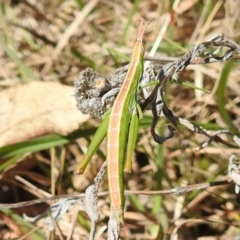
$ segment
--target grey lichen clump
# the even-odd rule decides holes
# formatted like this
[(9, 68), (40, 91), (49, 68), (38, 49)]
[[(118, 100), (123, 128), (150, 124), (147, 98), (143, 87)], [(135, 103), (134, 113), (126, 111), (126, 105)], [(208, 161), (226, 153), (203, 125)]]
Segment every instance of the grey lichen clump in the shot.
[(84, 69), (86, 70), (81, 71), (77, 81), (74, 83), (75, 87), (75, 93), (74, 93), (76, 100), (78, 109), (85, 114), (89, 114), (93, 117), (101, 118), (104, 113), (108, 107), (112, 106), (116, 96), (125, 77), (127, 68), (123, 67), (118, 69), (117, 69), (115, 73), (106, 78), (102, 77), (99, 73), (95, 72), (90, 68)]
[(75, 96), (77, 104), (78, 109), (83, 113), (85, 114), (89, 114), (94, 117), (101, 117), (105, 110), (104, 104), (102, 100), (102, 96), (107, 92), (110, 90), (111, 86), (108, 80), (102, 77), (98, 73), (94, 72), (91, 68), (86, 68), (88, 69), (82, 70), (80, 74), (77, 81), (73, 84), (75, 84)]

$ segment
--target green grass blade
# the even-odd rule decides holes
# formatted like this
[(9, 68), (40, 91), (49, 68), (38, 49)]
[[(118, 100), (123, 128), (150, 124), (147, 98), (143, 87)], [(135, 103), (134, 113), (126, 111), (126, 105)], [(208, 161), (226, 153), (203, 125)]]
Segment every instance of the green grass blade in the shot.
[(72, 54), (79, 59), (79, 60), (87, 65), (92, 68), (95, 69), (95, 62), (89, 58), (85, 56), (80, 52), (75, 49), (71, 49)]
[(1, 29), (2, 35), (5, 43), (7, 42), (9, 44), (13, 46), (14, 44), (14, 42), (10, 33), (12, 32), (9, 29), (8, 22), (7, 22), (5, 17), (6, 13), (5, 12), (5, 8), (6, 6), (0, 2), (0, 15)]
[(30, 68), (27, 67), (17, 55), (15, 50), (12, 49), (6, 44), (2, 41), (0, 39), (0, 46), (11, 59), (17, 64), (20, 71), (21, 76), (23, 81), (28, 82), (26, 81), (38, 80), (36, 76), (35, 76)]
[(194, 90), (199, 90), (206, 93), (210, 93), (210, 91), (209, 90), (198, 87), (195, 86), (195, 85), (185, 82), (178, 81), (176, 82), (183, 86), (187, 87)]
[(18, 155), (13, 157), (12, 158), (5, 162), (0, 165), (0, 172), (1, 172), (7, 168), (8, 167), (12, 165), (17, 161), (18, 161), (21, 156), (22, 155)]
[(227, 125), (229, 129), (232, 133), (237, 134), (238, 132), (237, 128), (236, 127), (233, 123), (233, 121), (230, 116), (228, 112), (225, 107), (227, 104), (226, 94), (227, 86), (227, 82), (233, 65), (234, 64), (230, 61), (229, 61), (224, 64), (218, 85), (216, 93), (216, 100), (219, 111), (220, 114), (223, 120)]
[(113, 48), (109, 48), (107, 49), (113, 60), (115, 65), (115, 67), (119, 67), (120, 59), (124, 59), (126, 62), (130, 62), (131, 59), (125, 55)]
[(85, 3), (81, 0), (75, 0), (75, 1), (78, 5), (80, 10), (81, 9), (84, 7)]
[[(155, 182), (154, 190), (157, 190), (162, 189), (162, 183), (164, 164), (164, 144), (158, 144), (156, 147), (157, 152), (156, 156), (156, 160), (155, 162), (157, 167), (157, 171), (154, 177), (154, 184)], [(158, 196), (158, 195), (153, 197), (153, 204), (152, 213), (155, 214), (159, 214), (160, 211), (162, 207), (162, 196)], [(159, 130), (159, 135), (162, 136), (164, 135), (164, 129), (162, 126)]]
[(90, 161), (92, 157), (95, 153), (103, 141), (107, 134), (108, 127), (109, 123), (110, 115), (109, 113), (104, 119), (101, 124), (98, 128), (89, 146), (86, 154), (81, 162), (77, 168), (75, 172), (77, 174), (82, 174)]
[(134, 209), (135, 207), (137, 211), (140, 212), (144, 213), (146, 210), (144, 206), (141, 202), (141, 200), (138, 196), (134, 195), (129, 195), (128, 198), (129, 196), (129, 200), (134, 207)]
[[(198, 90), (202, 91), (206, 93), (210, 93), (210, 91), (209, 90), (198, 87), (195, 86), (195, 85), (185, 82), (180, 81), (178, 80), (172, 79), (172, 82), (174, 82), (186, 87), (190, 88), (194, 90)], [(159, 81), (158, 80), (155, 80), (151, 81), (148, 83), (140, 87), (143, 88), (155, 85), (159, 83)]]
[(87, 135), (93, 134), (95, 129), (80, 129), (67, 136), (62, 136), (57, 134), (53, 134), (46, 136), (40, 137), (30, 140), (10, 145), (6, 146), (0, 148), (0, 157), (9, 157), (17, 155), (20, 155), (31, 152), (35, 152), (57, 146), (69, 143), (74, 140), (80, 137), (83, 137)]
[(126, 26), (125, 27), (123, 31), (123, 33), (119, 41), (119, 45), (122, 46), (124, 44), (127, 34), (129, 27), (130, 26), (131, 26), (132, 19), (133, 17), (136, 13), (138, 9), (139, 5), (141, 1), (142, 0), (135, 0), (137, 1), (133, 1), (133, 7), (130, 12), (129, 15)]

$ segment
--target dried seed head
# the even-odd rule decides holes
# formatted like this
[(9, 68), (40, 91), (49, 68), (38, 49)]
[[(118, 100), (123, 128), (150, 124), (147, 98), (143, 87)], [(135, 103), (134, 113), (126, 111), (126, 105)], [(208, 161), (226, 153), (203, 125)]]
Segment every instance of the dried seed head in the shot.
[(89, 114), (94, 117), (101, 117), (102, 115), (105, 111), (105, 107), (102, 102), (101, 97), (103, 95), (108, 91), (109, 91), (111, 86), (110, 85), (107, 79), (101, 77), (98, 73), (94, 72), (91, 68), (88, 68), (82, 71), (81, 71), (77, 81), (74, 83), (75, 87), (75, 94), (74, 94), (77, 102), (77, 106), (80, 111), (85, 114)]

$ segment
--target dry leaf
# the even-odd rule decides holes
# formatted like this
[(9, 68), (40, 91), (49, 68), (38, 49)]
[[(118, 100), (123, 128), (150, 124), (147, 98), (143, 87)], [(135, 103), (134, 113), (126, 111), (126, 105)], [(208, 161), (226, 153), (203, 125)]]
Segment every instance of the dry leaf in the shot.
[(5, 90), (0, 93), (0, 146), (2, 146), (30, 139), (34, 137), (51, 133), (57, 133), (62, 135), (66, 135), (77, 129), (81, 124), (89, 119), (89, 116), (81, 114), (77, 108), (74, 96), (73, 95), (74, 91), (73, 87), (66, 86), (58, 83), (50, 82), (32, 82), (27, 84), (18, 85)]

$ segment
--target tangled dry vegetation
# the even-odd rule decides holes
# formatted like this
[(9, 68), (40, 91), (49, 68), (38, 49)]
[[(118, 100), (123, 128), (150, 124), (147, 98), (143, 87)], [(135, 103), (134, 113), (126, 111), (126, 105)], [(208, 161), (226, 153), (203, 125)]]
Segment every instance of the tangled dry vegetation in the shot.
[[(103, 76), (109, 76), (119, 67), (125, 65), (132, 51), (140, 18), (153, 19), (145, 35), (146, 56), (150, 55), (152, 47), (160, 35), (162, 40), (154, 57), (162, 59), (161, 64), (165, 61), (172, 61), (171, 57), (180, 57), (196, 44), (212, 39), (221, 33), (227, 38), (239, 43), (240, 37), (240, 5), (235, 0), (215, 1), (163, 1), (151, 0), (147, 1), (73, 0), (59, 1), (11, 0), (0, 2), (0, 60), (0, 108), (1, 116), (0, 161), (1, 177), (0, 202), (10, 204), (59, 195), (68, 195), (83, 192), (92, 182), (105, 159), (106, 148), (103, 143), (83, 176), (74, 176), (73, 172), (85, 153), (94, 132), (99, 124), (98, 120), (82, 114), (76, 108), (73, 85), (82, 69), (90, 67)], [(234, 190), (234, 183), (181, 194), (145, 196), (141, 195), (128, 195), (126, 203), (125, 224), (121, 231), (121, 239), (196, 239), (200, 240), (221, 239), (240, 239), (239, 197)], [(173, 138), (162, 145), (154, 144), (150, 132), (151, 116), (146, 116), (141, 124), (132, 173), (126, 176), (126, 188), (131, 191), (140, 190), (144, 191), (165, 190), (193, 184), (227, 180), (228, 159), (233, 154), (240, 156), (240, 149), (213, 142), (199, 151), (199, 146), (207, 140), (206, 136), (192, 133), (184, 128), (177, 129)], [(186, 82), (206, 90), (202, 91), (173, 82), (167, 86), (166, 102), (177, 117), (187, 119), (209, 130), (226, 129), (239, 136), (239, 109), (240, 95), (239, 62), (236, 58), (228, 69), (223, 63), (192, 65), (178, 75), (179, 82)], [(54, 225), (54, 232), (42, 219), (31, 224), (22, 214), (32, 217), (43, 213), (53, 201), (45, 203), (41, 203), (14, 209), (1, 208), (0, 239), (88, 239), (91, 226), (87, 215), (77, 205), (69, 207), (68, 211)], [(107, 239), (106, 225), (109, 217), (109, 199), (104, 195), (98, 199), (99, 220), (96, 227), (95, 239)], [(99, 192), (107, 191), (107, 179), (103, 178), (99, 187)], [(163, 135), (166, 124), (162, 119), (158, 124)], [(225, 141), (233, 144), (231, 136), (222, 136)], [(224, 75), (223, 69), (232, 70)]]

